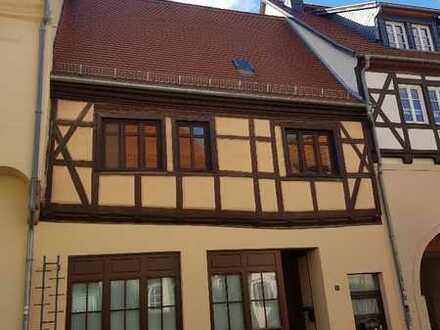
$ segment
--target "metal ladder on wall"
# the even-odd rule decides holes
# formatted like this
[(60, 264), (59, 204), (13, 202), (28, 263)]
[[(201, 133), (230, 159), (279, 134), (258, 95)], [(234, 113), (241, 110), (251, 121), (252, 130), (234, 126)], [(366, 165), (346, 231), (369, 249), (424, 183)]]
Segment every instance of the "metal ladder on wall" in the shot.
[[(57, 330), (58, 320), (58, 315), (64, 311), (59, 310), (59, 297), (64, 296), (64, 293), (60, 293), (60, 281), (65, 279), (64, 277), (60, 277), (61, 269), (60, 257), (58, 255), (55, 262), (49, 262), (45, 255), (43, 258), (43, 264), (41, 269), (35, 271), (42, 274), (40, 286), (35, 287), (35, 289), (40, 291), (40, 302), (33, 305), (39, 308), (40, 312), (40, 317), (38, 330)], [(47, 317), (46, 314), (46, 309), (52, 307), (52, 308), (47, 311)], [(50, 319), (45, 318), (50, 316)], [(53, 289), (53, 292), (49, 291)]]

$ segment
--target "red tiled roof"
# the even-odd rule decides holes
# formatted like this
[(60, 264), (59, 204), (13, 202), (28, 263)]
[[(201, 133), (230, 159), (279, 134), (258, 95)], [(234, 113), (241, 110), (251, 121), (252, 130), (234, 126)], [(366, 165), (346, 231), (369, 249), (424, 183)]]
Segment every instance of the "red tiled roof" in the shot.
[(330, 18), (326, 16), (320, 16), (307, 12), (300, 12), (285, 6), (278, 0), (269, 0), (273, 3), (278, 5), (291, 14), (294, 18), (298, 19), (316, 31), (335, 41), (335, 42), (360, 54), (381, 55), (395, 56), (405, 58), (412, 58), (428, 60), (440, 60), (440, 53), (424, 52), (413, 50), (400, 50), (398, 49), (385, 47), (382, 43), (372, 41), (361, 34), (341, 24), (334, 21)]
[[(66, 67), (87, 67), (96, 69), (81, 72), (111, 72), (115, 70), (131, 72), (151, 72), (174, 75), (183, 75), (213, 79), (239, 80), (243, 82), (276, 85), (284, 85), (309, 88), (321, 91), (317, 93), (302, 94), (310, 98), (320, 98), (325, 97), (340, 101), (354, 101), (354, 98), (347, 96), (347, 91), (306, 47), (284, 19), (254, 14), (183, 4), (160, 0), (76, 0), (64, 2), (63, 12), (55, 43), (53, 73), (62, 73)], [(247, 58), (256, 70), (255, 76), (244, 76), (235, 69), (231, 61), (237, 58)], [(126, 75), (127, 80), (137, 80), (136, 75)], [(260, 94), (268, 92), (256, 88), (253, 92)]]

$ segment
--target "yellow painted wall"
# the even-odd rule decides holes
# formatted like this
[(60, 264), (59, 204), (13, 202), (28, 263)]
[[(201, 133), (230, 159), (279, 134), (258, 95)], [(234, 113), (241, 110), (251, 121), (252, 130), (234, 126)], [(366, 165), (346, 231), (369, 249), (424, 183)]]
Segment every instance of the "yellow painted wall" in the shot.
[(4, 329), (19, 330), (21, 326), (23, 307), (24, 275), (26, 252), (27, 214), (27, 185), (21, 178), (0, 175), (0, 224), (2, 229), (0, 231), (0, 296), (6, 298), (0, 300), (0, 319), (1, 324), (0, 328)]
[[(210, 320), (207, 263), (207, 250), (253, 249), (317, 248), (311, 259), (312, 279), (319, 330), (354, 330), (354, 321), (347, 280), (348, 273), (376, 272), (382, 273), (384, 294), (386, 298), (390, 329), (403, 329), (396, 278), (393, 272), (387, 237), (383, 226), (363, 226), (319, 229), (283, 230), (232, 228), (197, 226), (168, 226), (140, 225), (48, 223), (44, 222), (37, 226), (35, 268), (40, 264), (44, 254), (53, 261), (59, 254), (62, 264), (62, 274), (66, 274), (67, 256), (74, 255), (175, 251), (181, 252), (184, 329), (197, 330), (210, 329)], [(38, 314), (34, 312), (32, 321), (34, 326), (38, 320)], [(60, 301), (60, 309), (65, 310), (65, 297)], [(64, 329), (64, 313), (60, 319), (60, 329)], [(64, 281), (60, 290), (65, 293), (66, 287)], [(335, 290), (335, 285), (340, 285), (341, 291)], [(39, 274), (34, 274), (37, 282)]]

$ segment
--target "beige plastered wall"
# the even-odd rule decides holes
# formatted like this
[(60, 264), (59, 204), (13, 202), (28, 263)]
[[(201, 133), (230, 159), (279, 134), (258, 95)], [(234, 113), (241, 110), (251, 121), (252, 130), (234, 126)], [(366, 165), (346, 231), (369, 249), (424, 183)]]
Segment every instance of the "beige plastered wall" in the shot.
[(4, 329), (19, 330), (21, 325), (23, 306), (24, 275), (26, 246), (26, 234), (27, 228), (26, 224), (27, 206), (27, 185), (23, 178), (16, 176), (0, 174), (0, 224), (2, 229), (0, 231), (0, 296), (6, 298), (0, 300), (0, 328)]
[(394, 224), (396, 240), (402, 268), (414, 330), (431, 330), (425, 299), (421, 294), (420, 285), (420, 269), (423, 253), (426, 247), (435, 236), (440, 233), (440, 206), (439, 202), (440, 168), (430, 160), (415, 160), (412, 165), (404, 164), (399, 160), (384, 159), (384, 172), (385, 187), (390, 208), (392, 220)]
[[(313, 289), (313, 296), (317, 315), (318, 329), (354, 330), (354, 321), (347, 280), (347, 274), (353, 273), (376, 272), (380, 273), (388, 321), (390, 329), (403, 329), (398, 289), (389, 248), (389, 242), (382, 225), (316, 229), (259, 229), (198, 226), (175, 226), (115, 224), (85, 224), (40, 222), (36, 229), (35, 269), (41, 267), (43, 255), (54, 261), (59, 254), (62, 266), (61, 275), (66, 276), (68, 256), (169, 251), (177, 251), (181, 253), (181, 266), (183, 301), (183, 319), (184, 329), (197, 330), (210, 329), (210, 320), (207, 263), (207, 250), (309, 248), (314, 250), (310, 260)], [(34, 308), (31, 321), (36, 325), (40, 316)], [(59, 320), (60, 329), (64, 329), (65, 323), (64, 312)], [(60, 301), (59, 310), (65, 310), (65, 296)], [(62, 281), (61, 293), (66, 293), (66, 281)], [(40, 278), (41, 274), (35, 273), (33, 278), (36, 284)], [(40, 299), (39, 293), (34, 291), (34, 302)], [(336, 284), (340, 286), (339, 292), (335, 288)]]

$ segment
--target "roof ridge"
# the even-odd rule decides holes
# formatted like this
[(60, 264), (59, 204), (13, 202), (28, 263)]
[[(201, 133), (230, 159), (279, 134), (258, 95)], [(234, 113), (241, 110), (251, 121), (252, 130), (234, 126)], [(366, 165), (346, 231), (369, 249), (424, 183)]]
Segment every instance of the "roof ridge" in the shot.
[(262, 19), (277, 20), (284, 20), (284, 17), (271, 16), (263, 14), (236, 10), (209, 6), (205, 5), (200, 5), (188, 3), (183, 3), (176, 0), (137, 0), (140, 1), (147, 2), (166, 3), (171, 4), (177, 6), (187, 7), (191, 7), (205, 10), (210, 11), (215, 11), (224, 12), (230, 14), (240, 15), (247, 16), (254, 16)]

